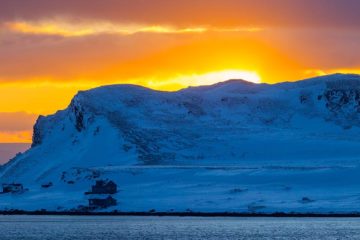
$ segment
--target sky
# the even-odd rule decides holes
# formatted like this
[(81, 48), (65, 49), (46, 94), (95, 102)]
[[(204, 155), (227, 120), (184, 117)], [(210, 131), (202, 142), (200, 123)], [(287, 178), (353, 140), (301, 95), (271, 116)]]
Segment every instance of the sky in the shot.
[(286, 81), (293, 81), (310, 77), (339, 72), (344, 73), (360, 73), (360, 1), (356, 0), (185, 0), (178, 1), (159, 0), (25, 0), (0, 0), (0, 143), (31, 143), (32, 127), (38, 115), (48, 115), (66, 107), (77, 92), (103, 85), (125, 83), (138, 84), (155, 89), (171, 91), (190, 86), (209, 84), (234, 78), (242, 78), (249, 81), (271, 83)]

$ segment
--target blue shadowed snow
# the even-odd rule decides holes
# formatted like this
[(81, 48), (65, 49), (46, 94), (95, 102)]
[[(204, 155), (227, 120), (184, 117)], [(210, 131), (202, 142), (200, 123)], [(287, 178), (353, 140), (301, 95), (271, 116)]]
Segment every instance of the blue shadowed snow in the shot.
[[(0, 183), (20, 182), (29, 190), (21, 194), (0, 194), (0, 209), (49, 210), (68, 210), (87, 204), (88, 195), (83, 195), (97, 179), (111, 179), (117, 183), (120, 190), (115, 196), (119, 205), (105, 210), (140, 211), (188, 211), (221, 212), (225, 211), (246, 212), (273, 212), (277, 211), (292, 212), (357, 212), (360, 201), (359, 159), (360, 153), (360, 76), (340, 74), (297, 82), (271, 85), (263, 84), (258, 85), (242, 81), (233, 80), (215, 85), (187, 89), (176, 92), (161, 92), (131, 85), (121, 85), (107, 86), (79, 93), (72, 101), (68, 108), (50, 116), (39, 118), (35, 126), (33, 147), (4, 166), (0, 173)], [(53, 187), (43, 189), (40, 185), (53, 182)]]

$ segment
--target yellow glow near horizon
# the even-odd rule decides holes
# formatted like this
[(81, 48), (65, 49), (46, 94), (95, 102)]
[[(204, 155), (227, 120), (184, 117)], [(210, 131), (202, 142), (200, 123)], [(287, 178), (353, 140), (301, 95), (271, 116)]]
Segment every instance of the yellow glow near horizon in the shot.
[[(191, 86), (210, 85), (232, 79), (240, 79), (255, 83), (266, 82), (262, 77), (262, 71), (228, 69), (210, 72), (187, 74), (163, 78), (147, 77), (132, 79), (123, 79), (118, 81), (114, 80), (102, 82), (96, 81), (91, 81), (84, 79), (71, 82), (61, 81), (54, 79), (52, 81), (44, 79), (34, 79), (25, 81), (13, 82), (3, 82), (0, 86), (0, 96), (7, 101), (0, 101), (0, 109), (4, 112), (26, 112), (30, 114), (39, 114), (46, 115), (54, 113), (58, 110), (66, 108), (77, 91), (82, 90), (86, 90), (108, 84), (134, 84), (143, 86), (158, 90), (174, 91)], [(0, 131), (0, 142), (9, 142), (13, 143), (20, 142), (27, 143), (31, 142), (32, 129), (26, 131)], [(323, 71), (318, 71), (310, 70), (306, 74), (310, 74), (309, 77), (322, 75)], [(14, 118), (14, 123), (24, 121), (19, 118)], [(360, 70), (355, 70), (353, 68), (351, 72), (360, 72)]]
[[(133, 84), (140, 85), (157, 90), (174, 91), (191, 86), (209, 85), (232, 79), (240, 79), (255, 83), (261, 83), (261, 77), (255, 71), (237, 70), (221, 70), (221, 71), (202, 73), (197, 73), (186, 75), (175, 76), (170, 78), (155, 78), (147, 77), (136, 79), (124, 79), (120, 81), (115, 81), (104, 82), (81, 80), (66, 82), (53, 80), (52, 82), (45, 79), (36, 79), (25, 81), (2, 83), (0, 86), (0, 95), (8, 101), (0, 101), (0, 108), (4, 112), (25, 112), (37, 114), (51, 114), (58, 110), (65, 108), (69, 104), (72, 97), (80, 90), (86, 90), (104, 85), (115, 84)], [(21, 98), (17, 97), (21, 94)], [(12, 103), (10, 106), (8, 102)], [(17, 94), (12, 93), (17, 92)]]
[[(170, 79), (166, 80), (158, 81), (151, 80), (146, 83), (151, 88), (157, 89), (172, 90), (176, 90), (190, 86), (195, 86), (210, 85), (229, 80), (237, 79), (238, 80), (243, 80), (254, 83), (261, 83), (261, 78), (259, 74), (255, 71), (239, 70), (221, 70), (223, 71), (210, 72), (201, 74), (183, 75)], [(176, 87), (170, 87), (174, 85)]]
[(201, 75), (197, 75), (191, 76), (196, 86), (203, 85), (209, 85), (225, 81), (234, 79), (243, 80), (255, 83), (261, 83), (261, 78), (258, 73), (254, 71), (236, 70), (223, 70), (225, 71), (212, 72)]
[(322, 76), (339, 73), (342, 74), (360, 74), (360, 69), (333, 69), (329, 70), (313, 69), (309, 69), (304, 72), (307, 77), (307, 75), (314, 76)]

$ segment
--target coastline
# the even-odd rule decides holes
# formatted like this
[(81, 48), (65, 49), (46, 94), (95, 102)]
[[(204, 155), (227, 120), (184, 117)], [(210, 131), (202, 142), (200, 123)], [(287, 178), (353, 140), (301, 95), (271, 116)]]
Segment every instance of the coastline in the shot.
[(202, 212), (123, 212), (119, 211), (107, 212), (87, 212), (65, 211), (45, 211), (41, 210), (35, 211), (9, 210), (11, 211), (0, 211), (0, 215), (31, 215), (35, 216), (37, 215), (70, 216), (138, 216), (161, 217), (168, 217), (166, 216), (175, 217), (256, 217), (265, 217), (286, 218), (290, 218), (294, 217), (299, 218), (340, 218), (360, 218), (360, 212), (352, 213), (285, 213), (281, 212), (271, 213), (247, 213), (225, 212), (208, 212), (210, 213)]

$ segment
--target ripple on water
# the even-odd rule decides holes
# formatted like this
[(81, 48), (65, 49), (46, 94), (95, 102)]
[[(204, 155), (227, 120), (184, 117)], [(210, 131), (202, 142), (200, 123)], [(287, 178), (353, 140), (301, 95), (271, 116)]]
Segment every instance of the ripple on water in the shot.
[(95, 216), (0, 216), (0, 240), (15, 239), (78, 239), (83, 240), (93, 239), (97, 240), (104, 239), (207, 239), (284, 239), (289, 240), (310, 239), (314, 240), (321, 239), (360, 239), (360, 219), (352, 218), (235, 218), (205, 217), (157, 217)]

